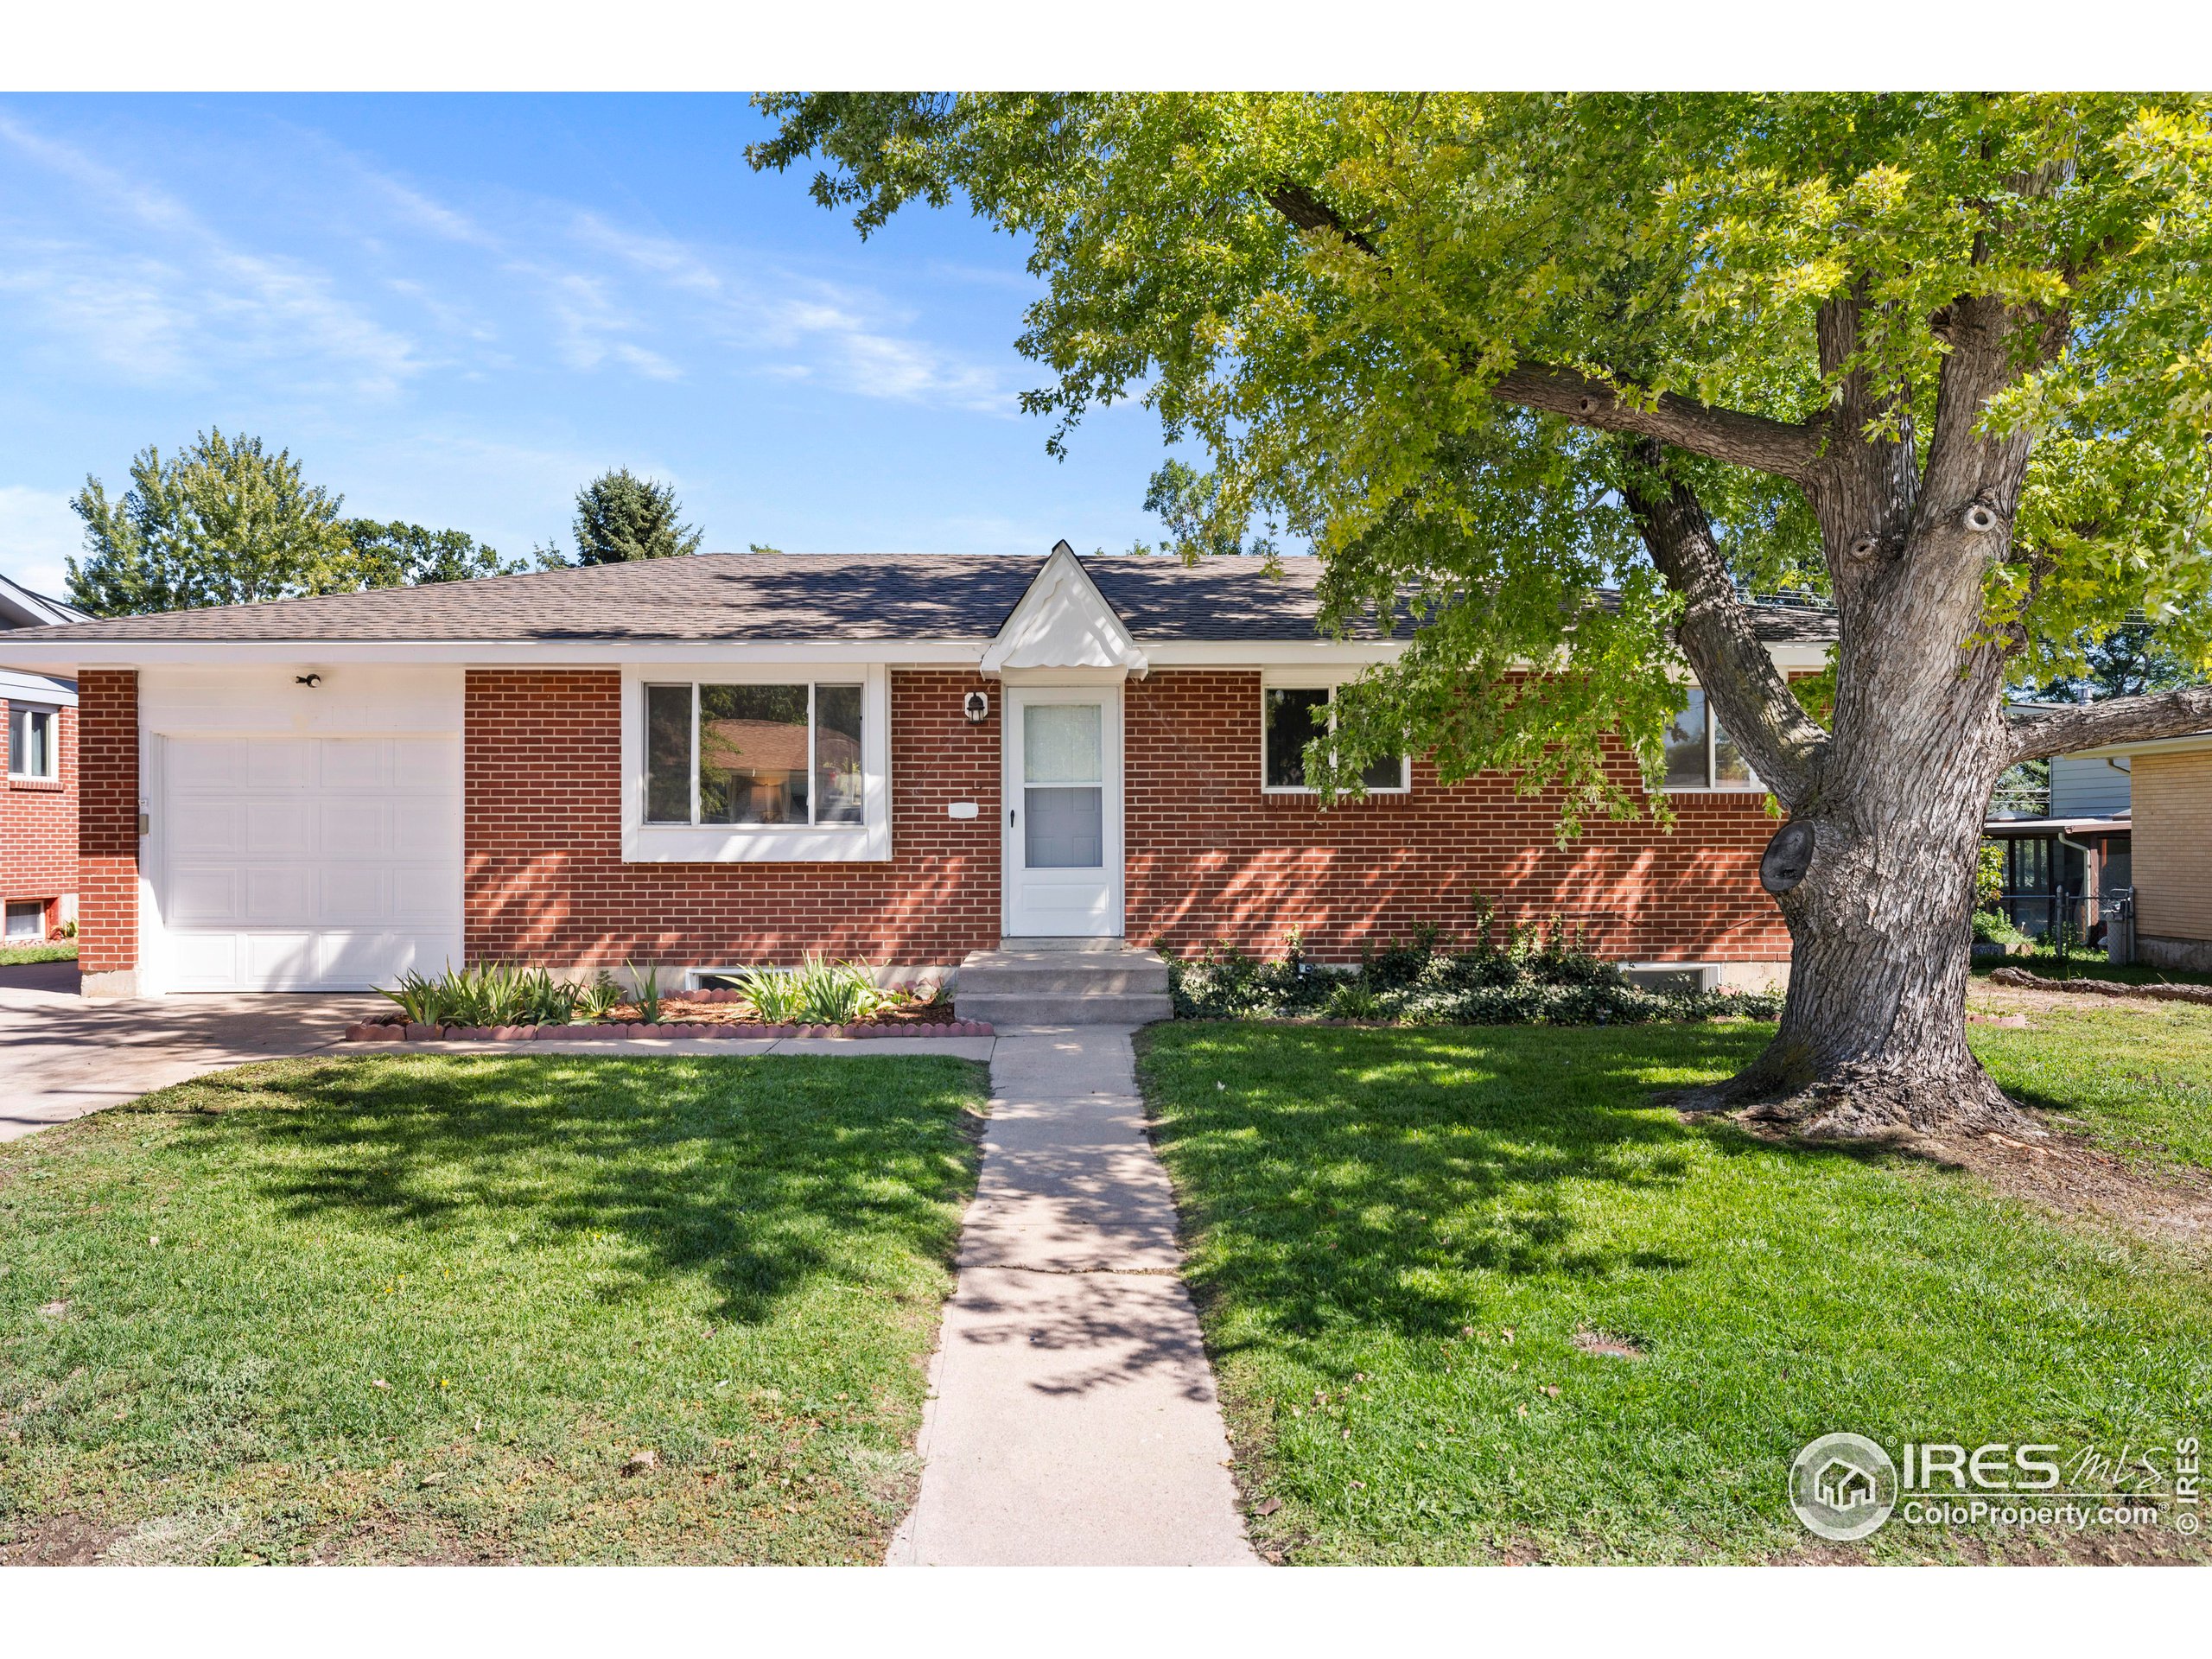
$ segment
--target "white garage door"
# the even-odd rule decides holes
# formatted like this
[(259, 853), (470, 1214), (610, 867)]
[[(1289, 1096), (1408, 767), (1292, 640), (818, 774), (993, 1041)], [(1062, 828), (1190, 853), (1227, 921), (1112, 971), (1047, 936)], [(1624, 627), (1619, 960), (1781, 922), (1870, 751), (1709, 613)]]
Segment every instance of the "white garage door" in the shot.
[(162, 739), (164, 877), (161, 896), (168, 988), (177, 991), (353, 989), (389, 985), (406, 969), (435, 971), (462, 958), (461, 913), (461, 765), (457, 736), (223, 735)]

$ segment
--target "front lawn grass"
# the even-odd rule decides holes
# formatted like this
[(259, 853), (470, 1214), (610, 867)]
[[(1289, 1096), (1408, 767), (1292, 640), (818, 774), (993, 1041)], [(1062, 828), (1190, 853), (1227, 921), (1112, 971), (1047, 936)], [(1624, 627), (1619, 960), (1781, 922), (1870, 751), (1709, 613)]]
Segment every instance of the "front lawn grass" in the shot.
[(2100, 1007), (2092, 997), (2085, 1007), (2036, 1010), (2026, 1030), (1986, 1026), (1969, 1027), (1969, 1043), (1990, 1074), (2018, 1101), (2050, 1115), (2053, 1128), (2085, 1135), (2107, 1149), (2150, 1165), (2185, 1165), (2212, 1170), (2212, 1008), (2178, 1003)]
[(220, 1074), (0, 1148), (0, 1560), (99, 1554), (115, 1560), (702, 1562), (875, 1562), (916, 1485), (913, 1440), (958, 1224), (973, 1185), (983, 1070), (948, 1058), (421, 1057), (279, 1062)]
[[(1190, 1271), (1228, 1412), (1256, 1541), (1274, 1558), (1312, 1562), (1751, 1560), (1812, 1554), (1916, 1560), (2024, 1549), (1895, 1521), (1862, 1545), (1820, 1545), (1787, 1505), (1786, 1473), (1799, 1448), (1822, 1433), (1850, 1428), (1893, 1447), (1904, 1440), (2164, 1443), (2204, 1430), (2212, 1394), (2212, 1283), (2202, 1258), (2105, 1228), (2071, 1224), (1993, 1194), (1974, 1175), (1897, 1154), (1775, 1145), (1714, 1120), (1688, 1123), (1652, 1093), (1715, 1081), (1748, 1060), (1771, 1033), (1767, 1025), (1389, 1030), (1186, 1024), (1150, 1033), (1140, 1071), (1190, 1236)], [(1974, 1040), (2008, 1084), (2110, 1125), (2156, 1112), (2114, 1105), (2129, 1059), (2077, 1070), (2101, 1080), (2085, 1092), (2059, 1058), (2083, 1033), (1975, 1029)], [(2107, 1533), (2030, 1541), (2028, 1554), (2139, 1554), (2141, 1544)], [(2200, 1556), (2202, 1547), (2163, 1528), (2152, 1553)], [(2187, 1122), (2157, 1128), (2169, 1151), (2201, 1145)], [(1608, 1338), (1632, 1357), (1585, 1351)]]

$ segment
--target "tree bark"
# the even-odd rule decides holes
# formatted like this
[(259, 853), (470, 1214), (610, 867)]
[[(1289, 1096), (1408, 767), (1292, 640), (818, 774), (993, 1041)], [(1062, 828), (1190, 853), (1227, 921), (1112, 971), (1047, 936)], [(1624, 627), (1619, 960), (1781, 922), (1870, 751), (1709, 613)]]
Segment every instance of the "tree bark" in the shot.
[(1895, 745), (1867, 770), (1840, 782), (1798, 817), (1814, 827), (1816, 852), (1803, 882), (1778, 899), (1792, 938), (1791, 978), (1778, 1034), (1754, 1064), (1726, 1085), (1726, 1095), (1756, 1118), (1787, 1122), (1808, 1137), (1858, 1137), (1911, 1132), (2003, 1129), (2015, 1135), (2036, 1131), (1985, 1073), (1966, 1045), (1964, 1025), (1976, 861), (1988, 796), (1999, 767), (1986, 744), (1966, 741), (1946, 752), (1913, 753)]

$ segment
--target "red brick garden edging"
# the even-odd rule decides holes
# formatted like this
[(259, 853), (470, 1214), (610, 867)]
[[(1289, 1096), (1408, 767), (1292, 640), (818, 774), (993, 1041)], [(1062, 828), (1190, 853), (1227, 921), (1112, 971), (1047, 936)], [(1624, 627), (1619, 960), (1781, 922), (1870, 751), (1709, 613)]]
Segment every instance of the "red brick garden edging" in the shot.
[(995, 1028), (987, 1021), (953, 1021), (935, 1023), (746, 1026), (708, 1023), (613, 1024), (474, 1027), (420, 1024), (361, 1023), (347, 1027), (344, 1039), (352, 1042), (483, 1041), (508, 1043), (533, 1041), (613, 1040), (640, 1037), (749, 1040), (788, 1038), (895, 1039), (994, 1036)]

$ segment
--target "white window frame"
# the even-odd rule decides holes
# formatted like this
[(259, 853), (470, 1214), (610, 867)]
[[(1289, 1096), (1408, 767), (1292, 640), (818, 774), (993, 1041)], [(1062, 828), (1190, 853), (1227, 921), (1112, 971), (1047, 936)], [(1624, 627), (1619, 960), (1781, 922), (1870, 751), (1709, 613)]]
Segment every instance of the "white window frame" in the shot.
[[(1318, 671), (1278, 671), (1262, 674), (1259, 703), (1258, 747), (1262, 795), (1295, 798), (1318, 796), (1319, 791), (1310, 785), (1279, 785), (1268, 782), (1267, 734), (1268, 693), (1278, 690), (1325, 690), (1329, 693), (1330, 729), (1334, 730), (1337, 691), (1348, 677)], [(1409, 752), (1400, 754), (1400, 781), (1396, 786), (1369, 787), (1364, 792), (1366, 798), (1402, 796), (1411, 793)], [(1339, 798), (1339, 804), (1352, 804), (1358, 798), (1347, 795)]]
[[(660, 663), (624, 666), (621, 698), (622, 835), (625, 863), (831, 862), (886, 861), (891, 857), (888, 671), (885, 665), (823, 663), (755, 664)], [(715, 825), (646, 823), (645, 686), (687, 683), (696, 685), (861, 684), (862, 690), (862, 823), (857, 825)], [(691, 780), (693, 817), (697, 817), (697, 696), (694, 693)], [(810, 688), (809, 794), (812, 798), (812, 692)]]
[[(60, 781), (61, 739), (59, 707), (53, 705), (10, 699), (7, 703), (9, 756), (8, 778), (12, 781), (50, 783)], [(45, 715), (49, 721), (47, 754), (50, 770), (43, 772), (18, 772), (13, 766), (15, 725), (18, 715)]]
[[(1753, 768), (1747, 781), (1716, 781), (1716, 737), (1718, 722), (1709, 692), (1705, 694), (1704, 783), (1690, 785), (1662, 781), (1659, 792), (1672, 795), (1764, 795), (1770, 791)], [(1679, 683), (1681, 692), (1704, 691), (1700, 683), (1692, 680)]]

